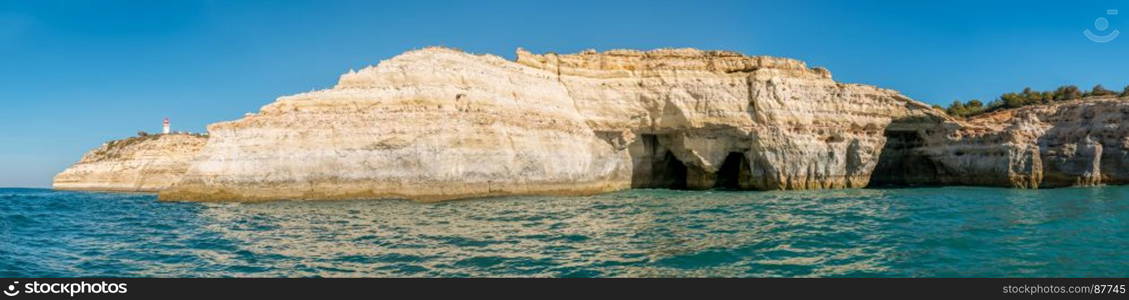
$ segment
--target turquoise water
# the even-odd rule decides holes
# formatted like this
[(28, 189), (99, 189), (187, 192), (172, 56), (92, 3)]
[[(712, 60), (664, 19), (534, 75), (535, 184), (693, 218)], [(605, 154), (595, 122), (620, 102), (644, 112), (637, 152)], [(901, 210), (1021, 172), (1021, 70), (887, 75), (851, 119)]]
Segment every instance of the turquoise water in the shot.
[(948, 187), (932, 188), (770, 192), (635, 190), (589, 197), (515, 197), (426, 204), (403, 201), (278, 202), (254, 204), (161, 203), (153, 195), (53, 191), (38, 189), (0, 189), (0, 277), (115, 276), (385, 277), (547, 276), (558, 277), (794, 277), (909, 277), (1086, 276), (1121, 277), (1129, 275), (1129, 187), (1074, 188), (1037, 191), (989, 188)]

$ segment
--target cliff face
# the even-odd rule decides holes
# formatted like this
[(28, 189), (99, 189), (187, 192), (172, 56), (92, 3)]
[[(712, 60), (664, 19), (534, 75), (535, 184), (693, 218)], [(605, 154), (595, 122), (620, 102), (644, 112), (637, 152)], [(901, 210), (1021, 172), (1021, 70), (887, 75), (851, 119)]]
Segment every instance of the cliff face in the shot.
[(165, 134), (130, 138), (109, 142), (85, 154), (79, 162), (54, 177), (53, 185), (54, 189), (71, 190), (86, 190), (152, 192), (165, 189), (180, 179), (188, 167), (188, 163), (205, 144), (208, 137), (185, 134)]
[(1000, 111), (960, 121), (891, 90), (834, 82), (829, 71), (789, 59), (745, 56), (733, 52), (686, 49), (589, 51), (567, 55), (530, 53), (519, 49), (516, 61), (440, 48), (429, 48), (403, 54), (363, 70), (342, 75), (337, 85), (330, 89), (283, 97), (243, 119), (209, 125), (210, 138), (187, 135), (161, 135), (114, 141), (86, 154), (80, 162), (55, 177), (55, 188), (127, 191), (159, 191), (162, 200), (231, 201), (405, 198), (426, 201), (518, 194), (577, 195), (641, 187), (702, 189), (720, 187), (757, 190), (846, 188), (889, 185), (978, 185), (1029, 188), (1129, 183), (1129, 115), (1129, 99), (1092, 99)]
[[(943, 114), (890, 90), (834, 82), (829, 72), (791, 59), (745, 56), (731, 52), (684, 49), (641, 51), (621, 50), (560, 55), (537, 55), (519, 50), (516, 63), (488, 55), (472, 55), (449, 49), (429, 48), (403, 54), (363, 70), (342, 75), (335, 88), (279, 98), (256, 115), (209, 126), (211, 138), (179, 182), (159, 194), (162, 200), (239, 201), (298, 199), (410, 198), (424, 201), (511, 194), (589, 194), (635, 187), (658, 187), (774, 189), (842, 188), (867, 186), (890, 136), (925, 134), (953, 123)], [(915, 145), (903, 145), (901, 152), (914, 153)]]
[(590, 51), (572, 55), (535, 55), (519, 50), (517, 62), (557, 73), (581, 112), (597, 132), (623, 137), (627, 145), (646, 146), (648, 139), (658, 140), (657, 148), (635, 147), (631, 156), (636, 159), (635, 177), (646, 183), (648, 157), (662, 159), (664, 149), (686, 166), (686, 186), (692, 188), (708, 188), (717, 185), (718, 176), (733, 176), (719, 173), (727, 161), (737, 164), (736, 173), (748, 176), (735, 181), (738, 187), (766, 190), (865, 187), (885, 141), (884, 130), (892, 121), (916, 119), (899, 124), (910, 129), (939, 122), (947, 117), (893, 91), (863, 85), (843, 84), (832, 81), (830, 72), (821, 68), (809, 68), (801, 61), (771, 57), (748, 57), (732, 52), (677, 49), (648, 51), (616, 50), (600, 53)]
[(230, 200), (396, 198), (434, 200), (508, 194), (588, 194), (628, 188), (629, 168), (626, 154), (596, 135), (553, 73), (512, 63), (493, 56), (474, 56), (446, 49), (430, 49), (406, 53), (372, 68), (343, 75), (336, 88), (284, 97), (262, 108), (260, 114), (209, 126), (211, 140), (180, 183), (160, 194), (161, 199), (182, 200)]
[(1129, 183), (1129, 127), (1123, 125), (1129, 120), (1129, 99), (1104, 98), (1027, 107), (987, 114), (922, 135), (922, 142), (911, 150), (919, 159), (914, 163), (903, 164), (902, 168), (919, 170), (915, 184), (957, 184), (998, 186), (1027, 188), (1121, 184)]

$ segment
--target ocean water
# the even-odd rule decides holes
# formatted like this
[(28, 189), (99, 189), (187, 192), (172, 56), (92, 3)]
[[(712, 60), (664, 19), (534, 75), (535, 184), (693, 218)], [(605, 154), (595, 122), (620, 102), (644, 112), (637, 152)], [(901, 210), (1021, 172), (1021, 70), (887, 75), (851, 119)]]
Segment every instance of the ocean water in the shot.
[(926, 188), (764, 192), (637, 190), (587, 197), (508, 197), (427, 204), (396, 200), (313, 202), (288, 201), (252, 204), (165, 203), (145, 194), (66, 192), (38, 189), (0, 189), (0, 277), (140, 276), (145, 277), (639, 277), (1115, 277), (1129, 276), (1129, 187), (1114, 187), (1023, 190), (994, 188), (946, 187)]

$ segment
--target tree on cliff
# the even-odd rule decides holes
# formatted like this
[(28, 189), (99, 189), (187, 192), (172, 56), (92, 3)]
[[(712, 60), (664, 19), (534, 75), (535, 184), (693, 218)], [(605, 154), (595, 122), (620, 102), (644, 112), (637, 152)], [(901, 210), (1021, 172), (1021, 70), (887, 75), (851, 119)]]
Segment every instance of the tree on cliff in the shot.
[(954, 100), (953, 102), (946, 111), (949, 115), (957, 116), (966, 117), (982, 113), (987, 108), (980, 100), (974, 99), (967, 102), (968, 103), (963, 103), (959, 100)]
[(1026, 103), (1039, 103), (1045, 101), (1044, 96), (1042, 92), (1033, 91), (1030, 87), (1026, 87), (1021, 94), (1022, 98), (1024, 98)]
[(1007, 93), (1000, 96), (1000, 98), (1007, 108), (1016, 108), (1024, 106), (1028, 104), (1027, 99), (1015, 93)]
[(1082, 98), (1083, 94), (1077, 86), (1072, 85), (1068, 85), (1059, 87), (1054, 93), (1055, 97), (1053, 98), (1060, 101), (1071, 100)]
[(1090, 92), (1090, 95), (1095, 96), (1108, 96), (1117, 95), (1117, 93), (1111, 90), (1105, 89), (1101, 84), (1097, 84)]
[[(1117, 92), (1110, 90), (1099, 84), (1089, 91), (1084, 91), (1073, 85), (1063, 85), (1052, 91), (1039, 92), (1028, 87), (1017, 93), (1005, 93), (996, 100), (992, 101), (986, 105), (978, 100), (971, 100), (967, 103), (956, 100), (944, 111), (952, 116), (969, 117), (1001, 109), (1017, 108), (1030, 105), (1049, 104), (1058, 101), (1066, 101), (1080, 99), (1093, 96), (1116, 96)], [(1129, 97), (1129, 85), (1119, 95), (1123, 97)]]

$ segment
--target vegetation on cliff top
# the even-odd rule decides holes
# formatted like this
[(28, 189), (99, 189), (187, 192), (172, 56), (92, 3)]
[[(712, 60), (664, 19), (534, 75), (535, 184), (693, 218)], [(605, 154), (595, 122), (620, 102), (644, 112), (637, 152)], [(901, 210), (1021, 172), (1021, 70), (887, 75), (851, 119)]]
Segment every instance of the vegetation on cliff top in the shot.
[[(90, 157), (91, 159), (95, 160), (116, 159), (120, 157), (119, 149), (120, 150), (140, 142), (159, 138), (165, 134), (150, 134), (144, 131), (139, 131), (136, 136), (118, 140), (109, 141), (105, 145), (94, 150)], [(174, 132), (167, 135), (185, 135), (197, 137), (207, 137), (207, 133)]]
[(1129, 86), (1125, 87), (1120, 93), (1105, 88), (1100, 84), (1088, 91), (1083, 91), (1073, 85), (1062, 86), (1052, 91), (1034, 91), (1030, 88), (1025, 88), (1022, 92), (1014, 93), (1005, 93), (997, 99), (986, 104), (977, 99), (970, 100), (966, 102), (956, 100), (946, 108), (937, 105), (933, 107), (944, 111), (950, 115), (958, 117), (970, 117), (994, 111), (1032, 105), (1049, 104), (1056, 102), (1096, 97), (1112, 96), (1129, 97)]

